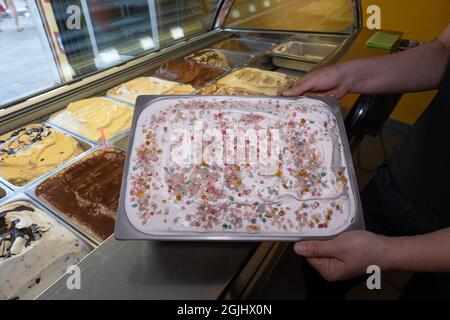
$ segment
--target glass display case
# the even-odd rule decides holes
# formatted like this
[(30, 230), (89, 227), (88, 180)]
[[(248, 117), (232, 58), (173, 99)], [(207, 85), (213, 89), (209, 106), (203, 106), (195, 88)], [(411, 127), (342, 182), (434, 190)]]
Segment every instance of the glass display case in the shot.
[[(40, 15), (34, 18), (45, 30), (45, 41), (51, 49), (51, 59), (60, 73), (60, 84), (29, 94), (18, 95), (15, 101), (5, 103), (0, 100), (0, 147), (0, 188), (9, 191), (0, 204), (11, 201), (11, 195), (23, 194), (86, 239), (95, 251), (79, 264), (89, 275), (91, 291), (66, 291), (63, 278), (41, 297), (46, 298), (74, 297), (97, 298), (119, 297), (125, 295), (137, 298), (154, 297), (187, 297), (192, 284), (181, 280), (182, 272), (171, 269), (174, 265), (193, 271), (191, 279), (198, 286), (208, 287), (208, 278), (215, 282), (207, 298), (223, 297), (236, 298), (248, 295), (253, 285), (269, 271), (286, 245), (281, 243), (247, 244), (169, 244), (116, 241), (108, 230), (97, 237), (71, 219), (66, 204), (59, 206), (49, 204), (54, 198), (49, 196), (43, 202), (44, 181), (63, 183), (61, 178), (77, 171), (77, 166), (84, 165), (94, 172), (101, 170), (103, 163), (95, 153), (106, 145), (117, 150), (117, 160), (110, 162), (111, 176), (120, 177), (120, 160), (126, 149), (131, 118), (136, 97), (141, 94), (193, 94), (210, 93), (226, 82), (220, 79), (239, 69), (248, 68), (256, 72), (274, 71), (289, 79), (300, 78), (311, 70), (334, 62), (357, 57), (378, 55), (383, 53), (367, 51), (361, 43), (371, 34), (361, 31), (360, 3), (356, 0), (246, 0), (226, 1), (130, 0), (71, 0), (51, 1), (39, 0), (35, 11)], [(58, 156), (51, 167), (37, 171), (27, 179), (14, 177), (6, 165), (5, 158), (15, 156), (4, 151), (11, 138), (24, 133), (31, 136), (26, 144), (26, 149), (50, 135), (61, 134), (62, 148), (75, 145), (72, 156)], [(90, 180), (95, 175), (79, 174), (67, 188), (76, 190), (82, 181), (107, 194), (115, 194), (113, 189), (105, 190), (101, 182)], [(204, 79), (187, 79), (170, 68), (188, 63), (205, 72)], [(115, 286), (123, 289), (120, 293), (102, 289), (112, 277), (119, 282)], [(291, 59), (279, 47), (290, 43), (300, 43), (293, 47), (295, 59)], [(96, 195), (86, 200), (103, 207), (104, 197)], [(229, 261), (222, 270), (219, 266), (212, 272), (209, 265), (218, 261)], [(142, 283), (127, 282), (138, 269)], [(307, 67), (286, 63), (300, 60), (309, 63)], [(160, 285), (166, 281), (171, 283), (164, 292), (158, 292)], [(157, 269), (158, 278), (146, 275)], [(39, 123), (40, 127), (29, 127), (30, 123)], [(17, 58), (27, 60), (26, 52)], [(181, 261), (191, 254), (193, 259)], [(127, 263), (118, 263), (125, 256)], [(27, 68), (21, 71), (27, 78)], [(117, 262), (121, 270), (113, 269)], [(273, 91), (279, 94), (283, 88)]]
[[(66, 81), (85, 76), (93, 72), (113, 66), (161, 48), (192, 36), (209, 30), (217, 5), (217, 1), (154, 1), (144, 0), (122, 1), (81, 1), (53, 1), (49, 3), (45, 1), (38, 2), (48, 34), (56, 36), (53, 40), (54, 54), (57, 58), (63, 54), (68, 60), (66, 65), (59, 65), (60, 69), (68, 69), (72, 72), (63, 75)], [(69, 24), (69, 19), (78, 19), (79, 27), (75, 27)]]
[(354, 11), (353, 3), (347, 0), (303, 0), (299, 1), (291, 0), (262, 0), (258, 1), (235, 1), (225, 18), (224, 25), (231, 28), (242, 29), (270, 30), (285, 31), (295, 31), (349, 34), (357, 30), (357, 12)]
[[(356, 32), (360, 26), (359, 5), (357, 1), (341, 0), (324, 1), (320, 0), (291, 1), (287, 0), (217, 1), (206, 0), (202, 1), (137, 0), (129, 1), (89, 1), (83, 0), (67, 1), (49, 1), (39, 0), (34, 3), (32, 11), (36, 29), (41, 29), (41, 42), (52, 49), (42, 53), (45, 57), (59, 73), (59, 84), (42, 88), (30, 94), (33, 87), (24, 87), (23, 94), (16, 94), (16, 99), (12, 101), (0, 98), (2, 108), (18, 104), (36, 95), (57, 89), (100, 72), (150, 54), (158, 52), (182, 42), (192, 42), (197, 38), (213, 34), (218, 38), (232, 35), (231, 31), (242, 34), (246, 31), (256, 31), (267, 32), (285, 32), (284, 36), (272, 37), (273, 44), (296, 34), (311, 33), (348, 36)], [(28, 61), (27, 52), (15, 57), (15, 61)], [(49, 69), (42, 69), (41, 74), (49, 73)], [(26, 69), (24, 68), (22, 77), (27, 78)]]

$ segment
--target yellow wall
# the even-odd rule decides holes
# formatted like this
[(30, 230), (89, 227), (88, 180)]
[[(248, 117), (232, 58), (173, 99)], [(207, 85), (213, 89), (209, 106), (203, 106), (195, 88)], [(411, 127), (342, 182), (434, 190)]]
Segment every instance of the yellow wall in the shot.
[[(404, 32), (404, 38), (426, 41), (433, 39), (450, 23), (450, 0), (361, 0), (364, 13), (364, 23), (367, 19), (365, 14), (366, 8), (370, 5), (379, 5), (382, 11), (381, 24), (383, 29), (400, 31)], [(396, 109), (392, 117), (398, 120), (409, 123), (413, 123), (422, 112), (434, 96), (435, 92), (427, 92), (425, 93), (417, 93), (405, 95)], [(410, 71), (414, 72), (414, 68)]]

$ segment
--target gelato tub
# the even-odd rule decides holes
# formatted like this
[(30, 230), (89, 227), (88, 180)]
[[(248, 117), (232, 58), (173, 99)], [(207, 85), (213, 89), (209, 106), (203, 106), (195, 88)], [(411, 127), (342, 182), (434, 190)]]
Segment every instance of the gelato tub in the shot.
[(41, 123), (37, 123), (24, 126), (0, 136), (0, 176), (11, 184), (16, 187), (21, 187), (40, 177), (86, 151), (90, 146), (74, 138), (47, 124)]
[(216, 84), (242, 88), (258, 93), (258, 94), (274, 96), (281, 95), (282, 91), (292, 86), (295, 82), (296, 78), (285, 74), (276, 72), (263, 70), (255, 68), (246, 67), (244, 68), (240, 68), (223, 77), (216, 82), (218, 83)]
[(338, 49), (338, 45), (334, 43), (328, 43), (296, 41), (289, 41), (280, 44), (275, 47), (268, 53), (271, 57), (274, 64), (280, 67), (303, 71), (309, 71), (317, 64), (328, 57)]
[(304, 60), (318, 63), (329, 55), (336, 50), (337, 46), (336, 44), (328, 43), (318, 43), (298, 41), (290, 41), (281, 44), (273, 48), (270, 52), (272, 54), (281, 55), (292, 58), (297, 59), (302, 59)]
[(164, 95), (189, 94), (193, 92), (194, 88), (189, 85), (182, 84), (153, 77), (139, 77), (115, 87), (111, 89), (107, 92), (107, 96), (115, 98), (131, 104), (135, 104), (137, 96), (142, 95)]
[(205, 65), (189, 59), (173, 59), (175, 60), (170, 60), (161, 65), (154, 73), (155, 76), (168, 80), (187, 84), (198, 87), (199, 86), (203, 86), (216, 79), (225, 73), (226, 70), (222, 68)]
[(35, 190), (35, 196), (51, 209), (68, 219), (76, 226), (95, 240), (101, 242), (107, 238), (113, 233), (125, 158), (125, 152), (116, 148), (108, 148), (104, 149), (97, 149), (85, 157), (43, 181)]
[(360, 220), (360, 204), (356, 181), (342, 120), (338, 107), (316, 99), (302, 98), (298, 99), (259, 97), (196, 97), (158, 98), (146, 101), (143, 96), (134, 118), (122, 186), (116, 232), (117, 239), (138, 239), (255, 240), (297, 240), (303, 238), (327, 238), (356, 227)]
[(102, 97), (95, 97), (70, 103), (68, 107), (50, 116), (48, 121), (53, 124), (92, 141), (97, 142), (103, 139), (110, 139), (116, 136), (122, 132), (130, 128), (133, 113), (133, 109), (130, 105)]
[(68, 267), (76, 264), (91, 251), (91, 247), (85, 241), (30, 200), (16, 196), (14, 200), (12, 199), (0, 205), (0, 299), (34, 299), (58, 279), (66, 273)]

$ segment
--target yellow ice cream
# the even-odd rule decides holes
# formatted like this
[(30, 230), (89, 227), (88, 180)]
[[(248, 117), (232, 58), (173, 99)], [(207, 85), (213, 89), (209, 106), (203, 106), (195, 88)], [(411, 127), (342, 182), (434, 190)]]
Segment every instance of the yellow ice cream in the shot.
[(68, 130), (94, 141), (99, 141), (102, 137), (102, 130), (106, 139), (110, 139), (125, 130), (130, 128), (133, 114), (133, 108), (128, 105), (108, 99), (99, 97), (82, 100), (72, 103), (65, 109), (51, 116), (49, 121)]
[(140, 95), (148, 95), (189, 94), (193, 92), (194, 88), (189, 85), (182, 84), (153, 77), (139, 77), (115, 87), (106, 92), (108, 96), (123, 100), (129, 103), (135, 104), (136, 98)]
[(77, 140), (54, 129), (54, 128), (40, 124), (30, 124), (0, 136), (0, 175), (13, 184), (17, 186), (22, 186), (32, 181), (83, 152), (83, 150)]
[(296, 78), (281, 73), (262, 70), (254, 68), (241, 68), (218, 80), (217, 83), (231, 87), (237, 87), (242, 88), (265, 95), (277, 96), (281, 94), (283, 90), (287, 89), (295, 82)]

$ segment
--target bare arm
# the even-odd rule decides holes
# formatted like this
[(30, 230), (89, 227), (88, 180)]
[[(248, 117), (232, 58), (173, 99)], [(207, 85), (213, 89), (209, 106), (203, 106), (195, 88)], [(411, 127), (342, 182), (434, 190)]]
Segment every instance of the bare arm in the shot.
[(356, 231), (345, 233), (330, 241), (314, 241), (298, 242), (294, 247), (296, 253), (306, 257), (311, 265), (326, 279), (330, 281), (343, 280), (365, 274), (368, 266), (377, 264), (382, 270), (404, 270), (420, 272), (450, 272), (450, 227), (436, 232), (424, 235), (407, 237), (388, 237), (377, 235), (367, 231)]
[(443, 32), (439, 38), (416, 48), (399, 53), (373, 58), (352, 61), (321, 69), (308, 75), (296, 83), (293, 88), (285, 91), (284, 95), (300, 95), (306, 93), (317, 93), (341, 97), (347, 93), (360, 93), (364, 94), (410, 92), (434, 89), (438, 87), (445, 72), (450, 59), (450, 24)]
[(385, 262), (387, 268), (394, 269), (414, 271), (425, 272), (450, 272), (450, 227), (436, 232), (424, 235), (410, 237), (388, 238), (387, 260)]
[(371, 94), (376, 93), (406, 92), (427, 90), (434, 89), (438, 87), (447, 67), (450, 55), (450, 26), (448, 26), (440, 38), (425, 44), (419, 47), (395, 54), (370, 59), (351, 62), (348, 67), (355, 80), (352, 86), (352, 91)]

